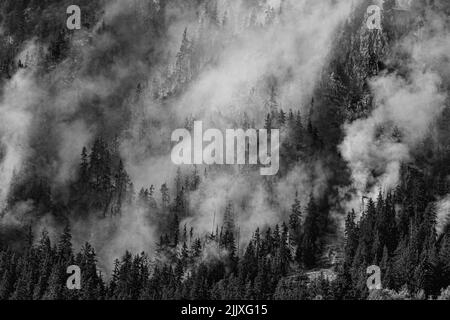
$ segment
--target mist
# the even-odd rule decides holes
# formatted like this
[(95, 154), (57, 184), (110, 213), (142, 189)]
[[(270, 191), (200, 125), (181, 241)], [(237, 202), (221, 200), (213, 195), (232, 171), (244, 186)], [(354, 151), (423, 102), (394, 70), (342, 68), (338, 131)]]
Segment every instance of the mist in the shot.
[(412, 153), (420, 147), (425, 138), (436, 135), (433, 128), (448, 102), (448, 97), (445, 89), (449, 80), (449, 66), (445, 62), (449, 57), (449, 37), (444, 25), (445, 17), (429, 12), (423, 27), (413, 30), (406, 36), (394, 44), (395, 49), (393, 54), (387, 59), (388, 63), (405, 65), (405, 72), (384, 72), (370, 80), (370, 90), (374, 98), (372, 111), (367, 118), (354, 121), (345, 125), (346, 136), (340, 147), (341, 154), (348, 163), (352, 171), (353, 187), (357, 190), (355, 196), (348, 204), (348, 210), (353, 209), (359, 211), (360, 199), (364, 196), (375, 198), (379, 191), (386, 192), (392, 190), (399, 182), (401, 163), (413, 163)]
[[(0, 203), (5, 206), (14, 173), (37, 164), (39, 174), (48, 177), (57, 198), (66, 199), (67, 185), (76, 179), (81, 149), (92, 144), (95, 137), (99, 135), (109, 139), (119, 135), (119, 151), (136, 190), (145, 187), (167, 183), (172, 192), (177, 167), (170, 163), (170, 139), (172, 131), (183, 126), (187, 118), (202, 120), (206, 127), (223, 129), (240, 127), (243, 114), (254, 120), (257, 128), (263, 128), (271, 88), (275, 87), (278, 106), (286, 111), (292, 109), (306, 115), (310, 112), (309, 103), (333, 47), (333, 42), (340, 27), (350, 16), (352, 3), (348, 1), (262, 1), (252, 9), (243, 1), (218, 1), (217, 17), (226, 17), (226, 23), (218, 26), (205, 18), (206, 6), (197, 7), (189, 2), (171, 1), (166, 3), (166, 32), (160, 35), (146, 26), (145, 9), (156, 15), (161, 9), (158, 1), (107, 1), (92, 35), (82, 30), (71, 35), (68, 57), (56, 64), (43, 81), (37, 77), (39, 55), (49, 51), (46, 44), (33, 40), (18, 57), (31, 56), (27, 69), (18, 71), (3, 89), (1, 112), (2, 159), (0, 166), (1, 182)], [(305, 206), (310, 193), (320, 197), (327, 183), (326, 170), (318, 163), (300, 163), (276, 180), (272, 192), (265, 188), (263, 178), (254, 171), (242, 176), (239, 167), (214, 170), (189, 197), (191, 215), (179, 224), (193, 226), (199, 234), (212, 231), (214, 211), (219, 225), (226, 203), (233, 202), (242, 242), (247, 241), (256, 227), (264, 227), (285, 221), (296, 193), (300, 193)], [(158, 237), (157, 228), (147, 223), (139, 208), (125, 208), (121, 218), (110, 222), (99, 220), (99, 214), (94, 212), (92, 218), (82, 220), (78, 217), (68, 217), (73, 226), (76, 247), (89, 240), (96, 247), (100, 257), (110, 263), (122, 249), (150, 251)], [(188, 41), (196, 44), (208, 61), (200, 61), (197, 75), (190, 77), (186, 90), (162, 102), (161, 97), (169, 89), (163, 78), (172, 75), (185, 28)], [(39, 217), (39, 225), (60, 230), (62, 225), (51, 217)], [(103, 25), (114, 27), (115, 34), (102, 32)], [(112, 60), (108, 55), (109, 51), (117, 52)], [(142, 92), (137, 96), (136, 90), (138, 83)], [(15, 211), (8, 210), (6, 216), (11, 217)], [(29, 211), (33, 211), (33, 204), (28, 202)]]

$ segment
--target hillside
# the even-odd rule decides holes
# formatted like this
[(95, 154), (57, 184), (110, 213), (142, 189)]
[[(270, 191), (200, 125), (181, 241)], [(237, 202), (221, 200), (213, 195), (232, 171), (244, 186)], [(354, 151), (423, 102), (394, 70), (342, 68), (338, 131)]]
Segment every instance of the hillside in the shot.
[[(450, 284), (450, 231), (448, 220), (450, 197), (450, 109), (448, 93), (450, 88), (450, 2), (443, 0), (413, 2), (405, 7), (405, 1), (285, 0), (79, 0), (81, 28), (69, 29), (67, 8), (74, 3), (64, 0), (3, 0), (0, 4), (0, 299), (317, 299), (404, 299), (447, 298)], [(251, 164), (251, 138), (237, 154), (249, 162), (228, 165), (200, 163), (176, 165), (173, 160), (173, 133), (182, 128), (194, 138), (197, 124), (217, 132), (255, 129), (256, 158), (260, 160), (264, 132), (268, 147), (279, 153), (279, 167), (275, 175), (261, 175), (261, 163)], [(66, 288), (66, 268), (72, 264), (81, 267), (83, 288), (73, 291)], [(367, 266), (380, 266), (383, 290), (370, 291), (367, 287)], [(380, 28), (370, 27), (371, 4), (380, 9)], [(279, 149), (273, 147), (279, 132)], [(205, 140), (200, 154), (205, 158)]]

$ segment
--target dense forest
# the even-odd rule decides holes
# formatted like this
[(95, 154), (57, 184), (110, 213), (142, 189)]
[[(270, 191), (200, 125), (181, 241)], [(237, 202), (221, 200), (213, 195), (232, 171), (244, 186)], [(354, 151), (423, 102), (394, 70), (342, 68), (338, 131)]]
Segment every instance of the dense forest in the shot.
[[(450, 161), (449, 50), (450, 4), (443, 0), (414, 2), (406, 8), (399, 8), (399, 1), (324, 1), (320, 6), (309, 1), (157, 0), (80, 0), (82, 30), (66, 29), (68, 0), (2, 0), (0, 8), (0, 300), (59, 299), (103, 300), (108, 299), (314, 300), (373, 299), (383, 300), (450, 299)], [(171, 130), (181, 126), (191, 131), (194, 120), (204, 120), (217, 127), (280, 129), (280, 170), (277, 176), (260, 177), (256, 165), (238, 165), (233, 168), (199, 165), (168, 168)], [(368, 290), (366, 269), (372, 265), (380, 266), (382, 289)], [(69, 290), (66, 286), (68, 266), (81, 267), (81, 290)], [(368, 29), (369, 5), (380, 5), (382, 29)], [(305, 20), (305, 34), (290, 29), (298, 14)], [(236, 61), (241, 54), (253, 50), (257, 53), (248, 60)], [(322, 13), (328, 21), (316, 26)]]

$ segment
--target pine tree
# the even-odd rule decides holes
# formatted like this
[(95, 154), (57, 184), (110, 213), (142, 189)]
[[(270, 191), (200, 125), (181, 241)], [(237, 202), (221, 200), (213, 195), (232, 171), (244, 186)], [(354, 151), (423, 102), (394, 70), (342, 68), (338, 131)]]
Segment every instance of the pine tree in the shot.
[(281, 108), (279, 112), (278, 122), (280, 126), (281, 127), (285, 126), (286, 122), (286, 114)]
[(264, 128), (269, 131), (273, 128), (271, 114), (269, 113), (266, 115)]
[(178, 246), (179, 242), (179, 218), (177, 213), (175, 213), (174, 216), (171, 228), (171, 230), (173, 242), (174, 247)]
[(295, 118), (295, 123), (291, 126), (293, 126), (293, 137), (296, 148), (297, 151), (301, 151), (303, 149), (304, 131), (301, 114), (300, 115), (300, 111), (298, 111)]
[(61, 262), (62, 263), (68, 266), (71, 265), (74, 259), (73, 255), (71, 239), (72, 239), (70, 228), (71, 227), (67, 224), (60, 238), (58, 245), (58, 256)]
[(83, 147), (81, 155), (81, 161), (79, 171), (79, 180), (82, 187), (82, 189), (86, 187), (89, 181), (89, 161), (86, 147)]
[(191, 43), (188, 38), (187, 33), (187, 29), (186, 27), (183, 33), (181, 45), (176, 57), (175, 69), (175, 73), (174, 78), (175, 79), (174, 90), (176, 91), (182, 88), (191, 78), (191, 68), (190, 63), (191, 47)]
[(48, 232), (44, 229), (36, 249), (38, 257), (39, 257), (37, 275), (38, 273), (38, 281), (34, 288), (33, 297), (34, 300), (38, 300), (42, 298), (47, 289), (48, 283), (52, 269), (54, 258), (53, 259), (54, 253), (51, 247), (50, 238), (49, 240)]
[(359, 234), (359, 230), (357, 225), (355, 221), (356, 217), (356, 213), (353, 209), (352, 211), (348, 213), (345, 223), (345, 256), (344, 260), (346, 265), (351, 264), (356, 253), (358, 246)]
[(92, 300), (101, 299), (104, 293), (103, 290), (103, 284), (101, 278), (98, 276), (96, 264), (96, 254), (94, 249), (89, 243), (85, 243), (81, 250), (81, 251), (77, 258), (77, 263), (81, 269), (81, 280), (82, 286), (80, 294), (83, 300)]
[(128, 186), (130, 182), (129, 180), (130, 180), (126, 171), (125, 170), (122, 160), (120, 160), (119, 163), (116, 175), (115, 176), (115, 192), (117, 200), (116, 201), (116, 205), (113, 213), (117, 214), (121, 212), (122, 206), (126, 201), (127, 197)]
[(235, 231), (235, 222), (233, 204), (230, 202), (229, 202), (225, 210), (224, 217), (224, 227), (226, 232), (234, 233)]
[(3, 274), (2, 278), (0, 280), (0, 300), (6, 300), (10, 298), (14, 291), (14, 285), (16, 281), (17, 273), (16, 269), (17, 265), (17, 258), (15, 254), (10, 251), (7, 251), (3, 258), (4, 259)]
[(186, 266), (188, 261), (189, 255), (189, 250), (187, 245), (185, 241), (184, 240), (181, 252), (181, 257), (182, 265), (185, 266)]
[(43, 298), (46, 300), (61, 300), (63, 297), (63, 282), (65, 286), (64, 277), (65, 279), (65, 272), (63, 262), (57, 262), (53, 267), (49, 278), (48, 285), (46, 292)]
[(300, 241), (301, 233), (301, 220), (302, 218), (301, 205), (300, 201), (298, 197), (298, 191), (296, 191), (295, 198), (293, 205), (291, 207), (291, 213), (289, 217), (289, 225), (293, 240), (298, 243)]
[(277, 269), (277, 274), (284, 276), (286, 276), (289, 270), (290, 263), (292, 258), (291, 254), (291, 250), (288, 237), (289, 232), (288, 229), (287, 225), (283, 223), (281, 236), (279, 250), (279, 266)]
[(258, 273), (255, 279), (254, 284), (254, 295), (256, 300), (264, 300), (268, 298), (269, 289), (268, 286), (269, 281), (268, 276), (268, 272), (267, 265), (265, 259), (260, 259), (260, 260), (258, 264)]
[(313, 268), (316, 264), (316, 259), (320, 249), (319, 242), (319, 212), (314, 199), (311, 195), (310, 200), (307, 209), (307, 214), (304, 225), (304, 231), (302, 239), (301, 250), (301, 260), (306, 268)]
[(161, 193), (162, 208), (164, 211), (168, 209), (170, 200), (169, 191), (169, 190), (166, 184), (164, 183), (161, 187), (160, 191)]
[(197, 258), (198, 257), (200, 257), (202, 251), (202, 247), (201, 240), (197, 238), (194, 242), (192, 249), (193, 253), (193, 256)]
[[(275, 115), (278, 108), (277, 96), (276, 87), (275, 85), (272, 85), (270, 89), (270, 94), (269, 99), (267, 102), (267, 109), (272, 117)], [(277, 120), (276, 118), (275, 120)]]

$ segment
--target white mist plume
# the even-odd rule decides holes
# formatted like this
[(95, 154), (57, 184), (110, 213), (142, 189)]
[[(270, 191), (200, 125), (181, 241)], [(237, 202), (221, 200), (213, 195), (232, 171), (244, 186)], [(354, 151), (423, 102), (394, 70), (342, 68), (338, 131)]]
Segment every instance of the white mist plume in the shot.
[[(324, 65), (337, 29), (349, 14), (351, 4), (346, 1), (319, 1), (303, 0), (299, 1), (284, 1), (288, 10), (282, 11), (280, 18), (276, 23), (252, 30), (241, 30), (230, 43), (222, 43), (219, 60), (216, 65), (202, 73), (176, 105), (176, 114), (183, 118), (191, 114), (213, 122), (220, 122), (215, 118), (234, 117), (243, 111), (261, 121), (266, 111), (262, 102), (267, 98), (267, 92), (261, 92), (263, 88), (256, 88), (260, 95), (256, 106), (249, 106), (248, 101), (252, 89), (263, 84), (265, 79), (271, 76), (281, 80), (278, 86), (278, 97), (280, 105), (286, 108), (299, 109), (304, 102), (309, 101), (317, 80)], [(231, 12), (230, 15), (243, 16), (241, 12)], [(227, 38), (218, 36), (219, 41), (223, 41)]]
[(108, 274), (111, 274), (112, 262), (116, 259), (120, 258), (126, 251), (136, 254), (143, 252), (150, 255), (154, 253), (154, 248), (156, 241), (156, 227), (152, 225), (148, 215), (148, 210), (137, 206), (130, 207), (124, 206), (122, 214), (118, 216), (107, 219), (100, 219), (94, 216), (87, 220), (77, 220), (72, 223), (74, 249), (78, 249), (88, 241), (95, 248), (99, 258), (100, 268)]
[(440, 17), (431, 14), (427, 19), (425, 26), (417, 32), (413, 32), (398, 44), (399, 50), (409, 56), (404, 62), (408, 69), (407, 76), (395, 74), (383, 74), (373, 79), (370, 83), (371, 89), (374, 96), (374, 109), (367, 119), (359, 119), (345, 126), (346, 137), (340, 147), (341, 154), (348, 163), (352, 171), (353, 187), (357, 190), (355, 196), (348, 204), (348, 209), (359, 209), (360, 200), (362, 196), (376, 197), (376, 193), (380, 190), (389, 190), (398, 184), (400, 165), (410, 159), (411, 153), (426, 136), (431, 133), (433, 124), (445, 107), (447, 96), (442, 86), (449, 78), (449, 68), (445, 61), (450, 58), (449, 52), (450, 37), (444, 28), (443, 22)]
[[(261, 27), (245, 29), (250, 12), (243, 1), (220, 1), (219, 9), (221, 17), (227, 10), (230, 26), (210, 32), (218, 40), (212, 50), (217, 59), (190, 84), (182, 96), (161, 104), (152, 97), (152, 92), (144, 92), (141, 100), (135, 103), (132, 96), (120, 106), (107, 104), (89, 104), (91, 98), (106, 99), (127, 85), (136, 87), (136, 73), (143, 78), (148, 77), (146, 85), (151, 88), (155, 70), (162, 66), (146, 67), (145, 44), (151, 41), (145, 35), (124, 29), (125, 23), (118, 26), (120, 36), (126, 39), (131, 56), (126, 59), (117, 59), (107, 74), (89, 74), (89, 69), (95, 67), (98, 52), (112, 50), (118, 41), (107, 34), (97, 35), (89, 46), (83, 42), (84, 33), (76, 33), (70, 48), (78, 53), (73, 61), (73, 56), (56, 66), (49, 76), (52, 88), (40, 88), (38, 82), (21, 70), (7, 86), (0, 108), (1, 119), (2, 161), (0, 168), (0, 201), (4, 201), (7, 196), (14, 170), (20, 170), (29, 152), (28, 139), (34, 134), (30, 128), (35, 117), (50, 113), (52, 117), (55, 161), (48, 164), (49, 175), (57, 185), (70, 180), (74, 175), (82, 146), (89, 143), (101, 124), (93, 122), (87, 114), (96, 112), (103, 115), (102, 124), (114, 121), (120, 123), (123, 109), (138, 109), (132, 117), (129, 131), (121, 144), (121, 151), (126, 167), (137, 189), (173, 181), (176, 169), (170, 162), (169, 150), (171, 131), (183, 124), (185, 117), (192, 116), (220, 129), (235, 127), (244, 111), (260, 126), (267, 111), (264, 102), (268, 99), (267, 78), (277, 78), (277, 99), (282, 108), (300, 110), (304, 113), (322, 69), (325, 65), (339, 27), (351, 13), (351, 2), (346, 0), (335, 1), (293, 0), (284, 1), (285, 8), (276, 22)], [(312, 166), (317, 178), (313, 181), (301, 171), (311, 170), (310, 166), (300, 162), (294, 170), (274, 186), (275, 194), (270, 194), (262, 187), (263, 179), (258, 175), (244, 176), (235, 172), (213, 175), (200, 186), (200, 190), (191, 194), (191, 211), (194, 215), (188, 223), (200, 232), (210, 232), (212, 225), (211, 216), (215, 209), (219, 223), (227, 201), (233, 201), (236, 205), (237, 222), (241, 224), (243, 241), (259, 226), (272, 225), (284, 220), (296, 191), (303, 195), (312, 193), (319, 195), (327, 178), (320, 165)], [(154, 241), (154, 228), (139, 209), (126, 209), (123, 216), (112, 221), (81, 223), (73, 225), (76, 244), (91, 240), (108, 263), (125, 249), (144, 250)], [(189, 38), (194, 39), (198, 25), (196, 13), (190, 9), (184, 11), (174, 4), (169, 4), (170, 22), (167, 40), (160, 54), (175, 53), (179, 48), (181, 31), (187, 26)], [(138, 6), (149, 1), (108, 1), (103, 19), (113, 25), (123, 12), (142, 14)], [(275, 1), (261, 1), (261, 10), (258, 14), (258, 23), (264, 23), (264, 11), (271, 5), (278, 11), (280, 2)], [(113, 229), (109, 224), (116, 224), (116, 232), (102, 234), (102, 228)], [(270, 197), (280, 202), (275, 206), (267, 204)], [(85, 100), (94, 111), (82, 109)], [(31, 110), (35, 104), (40, 107)], [(41, 98), (46, 104), (39, 103)]]
[[(244, 112), (261, 128), (267, 109), (264, 102), (268, 100), (267, 79), (271, 77), (279, 80), (277, 84), (277, 101), (284, 110), (292, 109), (307, 112), (307, 105), (324, 66), (339, 28), (351, 12), (351, 3), (347, 1), (290, 1), (284, 1), (285, 7), (280, 16), (273, 24), (247, 29), (243, 20), (251, 14), (242, 1), (219, 1), (220, 17), (227, 11), (228, 25), (211, 35), (221, 44), (217, 48), (215, 63), (208, 67), (191, 83), (181, 97), (169, 102), (163, 110), (147, 93), (143, 99), (144, 113), (138, 113), (137, 119), (148, 118), (169, 124), (157, 133), (150, 127), (143, 141), (139, 124), (133, 130), (131, 139), (122, 144), (123, 156), (127, 158), (127, 168), (138, 188), (158, 183), (161, 175), (174, 177), (175, 167), (168, 161), (164, 164), (160, 155), (146, 154), (145, 143), (153, 146), (169, 142), (170, 130), (175, 129), (174, 124), (183, 125), (185, 119), (191, 116), (204, 122), (205, 126), (222, 129), (235, 128)], [(216, 226), (220, 224), (227, 202), (232, 201), (235, 205), (236, 220), (241, 229), (241, 240), (245, 242), (257, 226), (263, 227), (285, 221), (296, 192), (306, 196), (302, 200), (305, 205), (311, 191), (319, 197), (326, 182), (326, 177), (320, 165), (315, 166), (316, 178), (313, 182), (308, 176), (311, 167), (300, 163), (287, 176), (275, 184), (273, 195), (269, 193), (261, 186), (265, 183), (260, 176), (250, 174), (246, 175), (235, 171), (209, 176), (191, 196), (190, 206), (194, 216), (182, 222), (194, 227), (199, 234), (214, 231), (213, 220), (216, 212)], [(182, 23), (176, 21), (178, 41), (184, 26), (188, 26), (188, 37), (195, 42), (198, 23), (189, 20)], [(278, 12), (280, 3), (274, 0), (267, 4), (263, 1), (258, 16), (259, 24), (264, 22), (264, 9), (272, 5)], [(276, 206), (268, 205), (271, 198), (278, 201)], [(172, 118), (162, 113), (169, 108)]]
[(450, 223), (450, 195), (448, 195), (436, 203), (436, 208), (437, 216), (436, 231), (438, 234), (442, 234), (446, 225)]
[(4, 95), (0, 105), (0, 198), (0, 210), (5, 209), (6, 201), (14, 174), (19, 173), (22, 168), (23, 160), (27, 157), (28, 147), (28, 135), (32, 118), (32, 108), (41, 98), (42, 93), (35, 83), (33, 78), (25, 70), (17, 73), (7, 84), (4, 89)]

